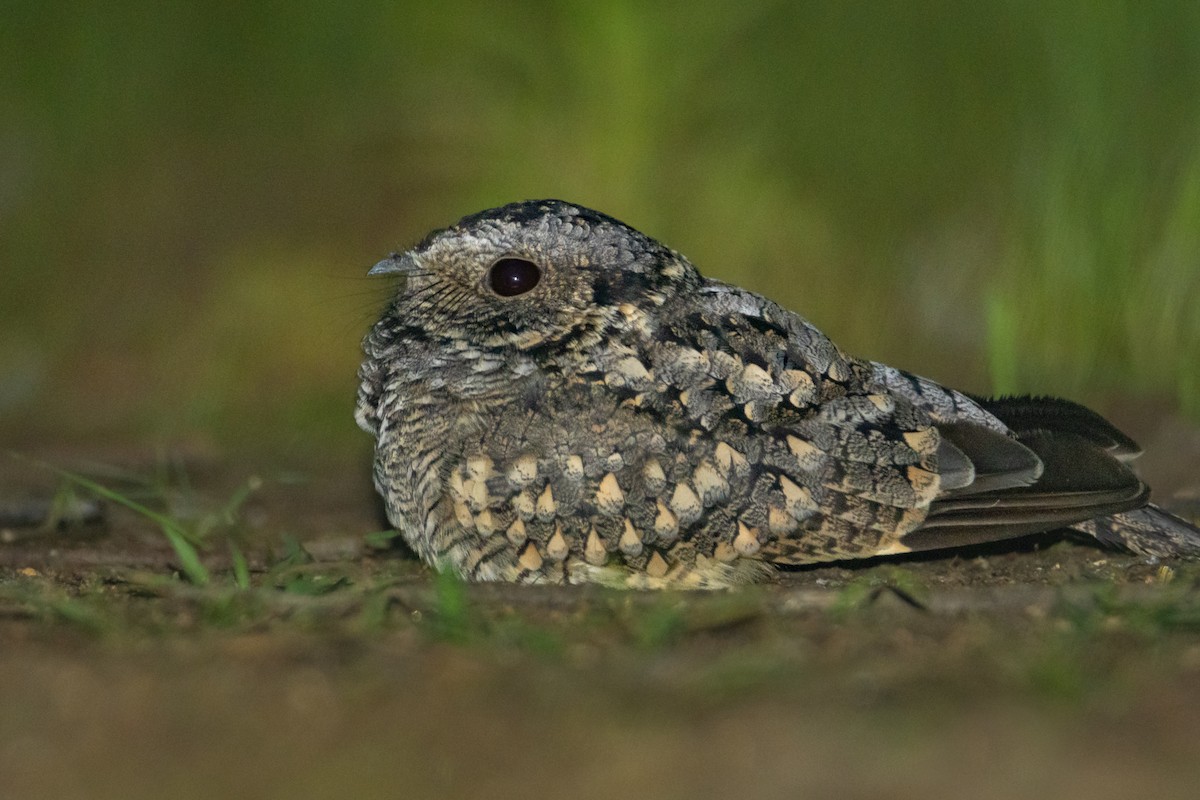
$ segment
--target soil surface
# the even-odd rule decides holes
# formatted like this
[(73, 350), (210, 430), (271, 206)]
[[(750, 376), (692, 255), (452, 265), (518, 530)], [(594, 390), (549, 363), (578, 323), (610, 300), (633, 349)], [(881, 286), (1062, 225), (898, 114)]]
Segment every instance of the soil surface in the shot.
[[(0, 798), (263, 797), (799, 797), (1193, 797), (1200, 776), (1200, 564), (1149, 562), (1059, 533), (986, 548), (788, 571), (774, 584), (721, 593), (636, 593), (585, 587), (466, 586), (437, 576), (374, 533), (383, 527), (363, 458), (265, 460), (102, 451), (27, 454), (82, 474), (165, 517), (196, 538), (208, 583), (199, 583), (158, 523), (112, 499), (100, 499), (25, 457), (0, 462), (0, 608)], [(1173, 421), (1141, 435), (1148, 449), (1143, 471), (1163, 504), (1195, 519), (1200, 508), (1200, 432)], [(19, 514), (54, 517), (56, 524), (31, 526)]]

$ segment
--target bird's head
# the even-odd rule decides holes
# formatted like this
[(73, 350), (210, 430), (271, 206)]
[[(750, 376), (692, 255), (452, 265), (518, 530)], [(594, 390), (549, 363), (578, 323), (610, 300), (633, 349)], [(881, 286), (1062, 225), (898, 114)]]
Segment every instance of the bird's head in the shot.
[(371, 275), (399, 275), (405, 278), (380, 326), (386, 325), (390, 340), (531, 354), (584, 344), (639, 311), (648, 313), (681, 288), (700, 282), (699, 274), (682, 256), (605, 214), (557, 200), (524, 201), (467, 216), (449, 228), (435, 231), (407, 252), (394, 254), (373, 267)]

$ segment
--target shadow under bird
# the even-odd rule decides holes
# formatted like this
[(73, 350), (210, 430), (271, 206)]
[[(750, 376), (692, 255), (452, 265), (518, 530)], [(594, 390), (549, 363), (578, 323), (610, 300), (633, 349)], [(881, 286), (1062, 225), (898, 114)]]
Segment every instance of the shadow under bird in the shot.
[(977, 398), (889, 366), (848, 356), (805, 319), (757, 294), (702, 276), (685, 257), (605, 214), (557, 200), (520, 202), (469, 216), (376, 265), (370, 273), (402, 276), (398, 291), (365, 341), (356, 419), (376, 439), (374, 479), (393, 524), (424, 561), (472, 580), (603, 583), (637, 587), (722, 587), (768, 577), (775, 567), (979, 544), (1068, 526), (1139, 554), (1161, 557), (1200, 555), (1200, 530), (1148, 503), (1149, 491), (1128, 465), (1139, 452), (1136, 444), (1093, 411), (1059, 398)]

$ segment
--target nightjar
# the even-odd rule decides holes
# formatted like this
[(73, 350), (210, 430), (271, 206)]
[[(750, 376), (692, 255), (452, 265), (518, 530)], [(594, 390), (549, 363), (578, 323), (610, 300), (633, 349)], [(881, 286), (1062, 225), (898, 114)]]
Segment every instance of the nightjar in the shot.
[(370, 273), (401, 276), (400, 289), (365, 340), (356, 419), (376, 440), (374, 478), (392, 523), (424, 561), (469, 579), (526, 582), (596, 582), (635, 587), (722, 587), (769, 576), (776, 565), (808, 564), (986, 542), (1069, 526), (1145, 555), (1200, 555), (1200, 530), (1148, 503), (1148, 489), (1127, 466), (1139, 448), (1104, 419), (1083, 407), (1058, 398), (978, 398), (888, 366), (848, 356), (806, 320), (761, 296), (702, 276), (685, 257), (609, 216), (559, 200), (520, 202), (469, 216), (376, 265)]

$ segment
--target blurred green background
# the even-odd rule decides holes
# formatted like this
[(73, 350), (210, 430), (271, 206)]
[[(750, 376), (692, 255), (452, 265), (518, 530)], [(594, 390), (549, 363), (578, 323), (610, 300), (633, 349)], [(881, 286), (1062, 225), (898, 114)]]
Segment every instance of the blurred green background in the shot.
[(15, 447), (46, 442), (207, 442), (215, 445), (353, 452), (368, 445), (351, 420), (359, 342), (388, 289), (364, 273), (377, 258), (468, 212), (518, 199), (557, 196), (604, 210), (673, 245), (709, 274), (766, 293), (810, 318), (850, 352), (886, 361), (974, 390), (1061, 393), (1103, 408), (1131, 400), (1200, 415), (1200, 4), (1011, 0), (990, 3), (592, 2), (466, 3), (280, 2), (40, 3), (4, 0), (0, 15), (0, 434)]

